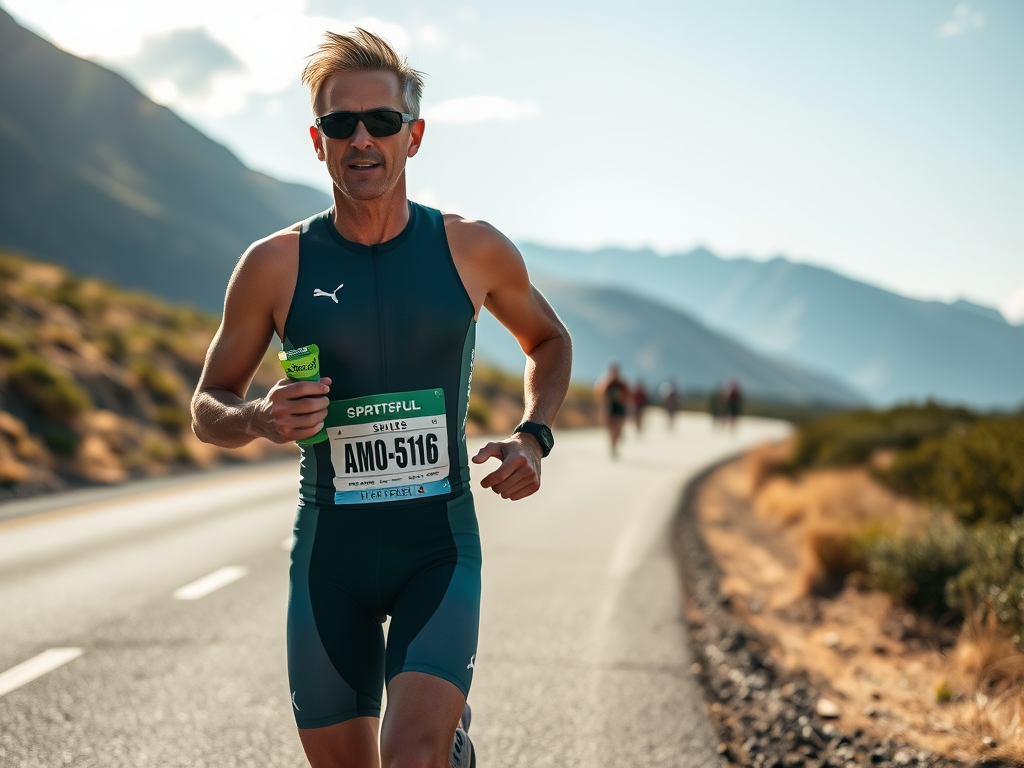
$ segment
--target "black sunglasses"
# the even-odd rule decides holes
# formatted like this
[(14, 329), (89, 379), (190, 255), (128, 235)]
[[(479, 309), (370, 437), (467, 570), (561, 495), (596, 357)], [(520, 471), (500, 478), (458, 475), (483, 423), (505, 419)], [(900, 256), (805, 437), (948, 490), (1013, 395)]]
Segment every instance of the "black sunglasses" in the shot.
[(346, 139), (352, 136), (359, 122), (363, 123), (368, 133), (374, 137), (384, 137), (397, 134), (404, 124), (416, 120), (413, 115), (390, 109), (379, 109), (365, 112), (352, 112), (340, 111), (330, 113), (315, 119), (315, 125), (330, 139)]

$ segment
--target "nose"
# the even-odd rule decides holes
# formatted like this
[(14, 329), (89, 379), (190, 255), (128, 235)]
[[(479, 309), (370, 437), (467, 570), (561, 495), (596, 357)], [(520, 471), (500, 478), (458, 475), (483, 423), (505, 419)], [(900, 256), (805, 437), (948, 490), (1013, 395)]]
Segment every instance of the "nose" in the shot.
[(350, 140), (351, 145), (358, 148), (366, 148), (372, 144), (373, 138), (367, 130), (361, 119), (357, 124)]

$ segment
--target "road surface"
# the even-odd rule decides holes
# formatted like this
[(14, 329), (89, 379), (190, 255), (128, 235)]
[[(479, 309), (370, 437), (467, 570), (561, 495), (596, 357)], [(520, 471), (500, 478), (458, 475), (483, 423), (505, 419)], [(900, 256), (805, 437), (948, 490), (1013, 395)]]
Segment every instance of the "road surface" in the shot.
[[(305, 765), (291, 719), (283, 649), (288, 552), (298, 470), (287, 463), (90, 495), (73, 495), (0, 506), (0, 766), (253, 767)], [(704, 416), (683, 416), (672, 433), (653, 413), (642, 436), (629, 432), (618, 462), (610, 460), (602, 433), (592, 430), (557, 434), (558, 446), (544, 465), (543, 489), (535, 497), (512, 504), (480, 490), (476, 493), (484, 556), (481, 637), (471, 700), (480, 766), (703, 766), (716, 764), (715, 739), (688, 671), (689, 659), (679, 613), (677, 579), (668, 548), (667, 528), (684, 481), (709, 463), (754, 443), (786, 434), (784, 424), (747, 419), (736, 434), (712, 429)]]

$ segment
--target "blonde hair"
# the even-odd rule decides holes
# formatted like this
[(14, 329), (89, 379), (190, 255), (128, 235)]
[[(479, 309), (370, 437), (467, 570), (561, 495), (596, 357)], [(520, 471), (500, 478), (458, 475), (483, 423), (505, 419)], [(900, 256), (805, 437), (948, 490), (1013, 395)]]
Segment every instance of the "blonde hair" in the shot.
[(422, 73), (412, 68), (407, 59), (400, 57), (386, 40), (362, 28), (355, 28), (352, 32), (343, 34), (328, 31), (314, 53), (310, 55), (302, 74), (302, 82), (310, 88), (311, 101), (314, 113), (320, 115), (320, 95), (325, 81), (334, 73), (365, 70), (381, 70), (394, 73), (398, 79), (406, 110), (418, 119), (424, 82)]

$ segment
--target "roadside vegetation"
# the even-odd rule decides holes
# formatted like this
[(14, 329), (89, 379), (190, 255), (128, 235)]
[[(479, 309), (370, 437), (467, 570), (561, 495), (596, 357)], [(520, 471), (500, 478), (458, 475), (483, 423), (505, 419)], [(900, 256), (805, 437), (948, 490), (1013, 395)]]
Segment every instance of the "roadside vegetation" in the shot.
[(796, 554), (799, 574), (791, 598), (833, 602), (849, 613), (858, 602), (857, 594), (887, 595), (894, 612), (907, 611), (901, 624), (923, 643), (919, 651), (939, 650), (935, 679), (922, 693), (921, 708), (948, 705), (952, 732), (971, 734), (977, 748), (990, 755), (1024, 762), (1024, 412), (990, 415), (928, 402), (880, 411), (867, 410), (829, 414), (803, 423), (787, 445), (762, 447), (748, 456), (751, 509), (758, 524), (776, 532)]

